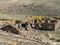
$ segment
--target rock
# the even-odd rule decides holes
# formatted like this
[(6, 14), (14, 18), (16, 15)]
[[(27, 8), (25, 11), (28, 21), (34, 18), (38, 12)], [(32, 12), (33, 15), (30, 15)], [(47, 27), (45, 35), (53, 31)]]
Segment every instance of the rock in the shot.
[(17, 43), (15, 42), (9, 42), (8, 45), (17, 45)]
[(56, 42), (60, 42), (60, 39), (57, 39)]
[(1, 30), (9, 32), (16, 34), (19, 34), (19, 31), (17, 29), (10, 25), (8, 25), (6, 26), (1, 28)]
[(52, 35), (49, 33), (44, 34), (49, 38), (52, 38)]
[(37, 40), (39, 40), (38, 36), (36, 39)]
[(55, 38), (51, 38), (48, 40), (55, 40)]
[(47, 42), (46, 45), (57, 45), (56, 42)]

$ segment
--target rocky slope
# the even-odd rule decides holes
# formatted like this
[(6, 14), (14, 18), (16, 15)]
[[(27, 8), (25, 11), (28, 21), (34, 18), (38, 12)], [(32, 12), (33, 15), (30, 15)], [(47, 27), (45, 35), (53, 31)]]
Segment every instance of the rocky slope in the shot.
[[(60, 45), (60, 27), (56, 30), (54, 31), (38, 30), (37, 30), (29, 28), (29, 30), (28, 31), (23, 28), (19, 29), (17, 30), (19, 30), (19, 34), (15, 34), (4, 31), (0, 30), (0, 45), (7, 45), (11, 43), (15, 43), (17, 45)], [(58, 24), (60, 25), (60, 23)], [(0, 25), (0, 27), (1, 27), (1, 26)]]
[[(0, 2), (0, 11), (3, 15), (3, 13), (8, 14), (13, 14), (26, 15), (60, 15), (60, 2), (59, 4), (60, 1), (58, 0), (11, 0), (7, 1), (9, 0), (4, 1), (4, 0)], [(6, 2), (7, 2), (7, 3), (6, 4)]]
[[(12, 43), (15, 42), (16, 44), (17, 45), (60, 45), (60, 42), (54, 41), (57, 40), (55, 37), (54, 35), (53, 37), (53, 34), (49, 32), (50, 33), (46, 32), (41, 32), (38, 30), (31, 30), (27, 31), (25, 30), (21, 30), (19, 35), (14, 34), (5, 32), (0, 30), (0, 45), (7, 45), (12, 42)], [(60, 39), (58, 39), (58, 40), (59, 40)]]

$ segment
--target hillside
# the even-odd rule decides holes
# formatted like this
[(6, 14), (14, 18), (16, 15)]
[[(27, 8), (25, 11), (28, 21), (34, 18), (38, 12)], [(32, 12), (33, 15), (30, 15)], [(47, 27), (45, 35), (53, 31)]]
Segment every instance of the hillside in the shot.
[[(1, 14), (5, 13), (3, 14), (9, 14), (7, 15), (11, 14), (22, 15), (60, 15), (60, 0), (5, 0), (7, 1), (1, 0), (3, 1), (0, 0), (0, 10)], [(6, 2), (7, 2), (7, 3), (6, 4)]]
[[(24, 20), (27, 18), (27, 14), (28, 16), (31, 15), (46, 15), (51, 16), (60, 15), (60, 0), (0, 0), (0, 19), (17, 19), (22, 21), (26, 21)], [(51, 31), (41, 30), (29, 28), (29, 30), (28, 31), (21, 27), (21, 29), (17, 29), (19, 32), (19, 34), (10, 33), (10, 31), (8, 32), (1, 30), (1, 28), (5, 26), (6, 25), (0, 25), (0, 41), (0, 45), (9, 45), (7, 44), (12, 45), (9, 43), (14, 43), (15, 41), (16, 45), (60, 45), (60, 26), (58, 27), (59, 28), (54, 31)], [(60, 25), (60, 21), (59, 20), (58, 25)], [(13, 31), (13, 30), (11, 27), (10, 27), (12, 31)], [(10, 24), (14, 27), (15, 25), (14, 26), (12, 24)], [(2, 24), (1, 22), (0, 24)], [(15, 27), (16, 28), (18, 26)], [(8, 30), (10, 30), (9, 28)], [(15, 30), (14, 28), (14, 30), (16, 32)]]
[(1, 31), (0, 29), (0, 44), (3, 45), (8, 45), (11, 41), (12, 43), (15, 42), (16, 44), (17, 45), (60, 45), (60, 42), (58, 42), (60, 38), (55, 37), (55, 34), (57, 34), (57, 32), (52, 33), (54, 32), (52, 31), (53, 32), (48, 31), (50, 32), (46, 31), (33, 30), (25, 31), (27, 30), (21, 30), (19, 35), (14, 34), (5, 32), (6, 31)]

